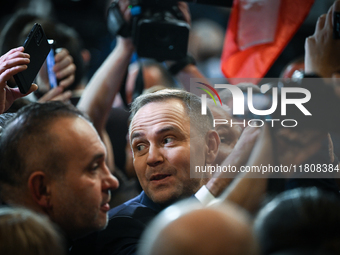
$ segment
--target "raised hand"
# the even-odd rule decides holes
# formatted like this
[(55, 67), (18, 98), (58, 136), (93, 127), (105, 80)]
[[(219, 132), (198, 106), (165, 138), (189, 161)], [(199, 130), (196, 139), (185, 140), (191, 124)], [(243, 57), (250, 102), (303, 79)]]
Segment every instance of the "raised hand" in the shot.
[(30, 63), (30, 58), (29, 54), (23, 52), (25, 48), (19, 47), (11, 50), (2, 56), (0, 58), (0, 113), (2, 113), (9, 109), (9, 107), (13, 104), (14, 100), (25, 96), (38, 89), (37, 84), (33, 84), (27, 94), (21, 94), (18, 88), (10, 88), (7, 84), (8, 81), (13, 78), (14, 75), (27, 69), (27, 64)]

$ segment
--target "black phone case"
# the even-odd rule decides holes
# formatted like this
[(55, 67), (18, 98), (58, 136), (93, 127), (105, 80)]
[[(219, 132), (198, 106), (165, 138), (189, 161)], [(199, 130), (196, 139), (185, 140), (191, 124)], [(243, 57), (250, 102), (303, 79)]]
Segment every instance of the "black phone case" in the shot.
[(335, 12), (334, 10), (333, 15), (333, 38), (336, 39), (340, 39), (340, 12)]
[(45, 60), (50, 50), (51, 49), (46, 36), (40, 24), (36, 23), (33, 27), (26, 39), (23, 46), (25, 48), (24, 52), (30, 54), (30, 62), (27, 69), (13, 76), (19, 89), (22, 94), (26, 94), (29, 90), (33, 82)]

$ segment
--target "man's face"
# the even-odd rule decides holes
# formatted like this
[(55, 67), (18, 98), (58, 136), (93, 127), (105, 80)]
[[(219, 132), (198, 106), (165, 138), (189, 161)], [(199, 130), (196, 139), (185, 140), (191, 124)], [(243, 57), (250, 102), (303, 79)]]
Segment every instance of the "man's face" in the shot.
[(93, 231), (103, 229), (107, 224), (107, 213), (110, 208), (108, 203), (110, 199), (110, 189), (116, 189), (118, 186), (118, 181), (110, 172), (105, 162), (106, 152), (105, 148), (94, 128), (87, 121), (79, 117), (77, 118), (61, 118), (53, 124), (50, 131), (58, 135), (59, 140), (55, 146), (61, 146), (58, 148), (63, 154), (61, 159), (65, 164), (65, 174), (59, 178), (52, 181), (51, 188), (51, 211), (50, 216), (71, 238), (75, 238)]
[[(130, 137), (131, 145), (133, 153), (135, 170), (140, 183), (147, 196), (156, 203), (163, 204), (169, 204), (180, 198), (187, 197), (195, 193), (200, 187), (202, 183), (201, 179), (190, 178), (190, 120), (181, 101), (176, 99), (169, 99), (165, 101), (149, 103), (141, 108), (134, 117), (131, 124)], [(197, 164), (204, 164), (204, 146), (195, 146), (193, 154), (198, 161)], [(197, 144), (205, 140), (197, 138), (196, 136)]]

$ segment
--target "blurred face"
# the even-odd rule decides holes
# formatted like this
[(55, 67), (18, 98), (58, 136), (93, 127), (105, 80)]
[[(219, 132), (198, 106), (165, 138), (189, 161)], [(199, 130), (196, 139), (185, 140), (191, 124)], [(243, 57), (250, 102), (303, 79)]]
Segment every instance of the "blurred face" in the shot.
[[(133, 153), (135, 170), (140, 183), (147, 196), (156, 203), (163, 204), (169, 204), (181, 198), (190, 196), (196, 192), (202, 184), (202, 179), (198, 179), (190, 178), (190, 120), (181, 101), (174, 99), (170, 99), (162, 102), (156, 102), (150, 103), (144, 106), (137, 112), (132, 121), (130, 132), (130, 140)], [(192, 157), (195, 157), (196, 164), (204, 164), (205, 158), (204, 146), (198, 146), (203, 139), (199, 140), (192, 131), (191, 138), (195, 140)]]
[(106, 152), (105, 148), (96, 131), (87, 121), (79, 117), (77, 118), (61, 118), (52, 125), (51, 131), (57, 134), (59, 138), (59, 143), (55, 146), (59, 146), (64, 156), (59, 160), (64, 160), (66, 169), (64, 176), (53, 181), (51, 187), (51, 201), (52, 211), (50, 214), (51, 219), (55, 222), (72, 238), (76, 238), (89, 233), (93, 231), (103, 229), (107, 224), (107, 213), (110, 208), (108, 203), (110, 200), (110, 190), (118, 188), (118, 182), (116, 178), (112, 176), (105, 162)]
[[(164, 84), (162, 74), (158, 67), (154, 66), (144, 66), (143, 69), (143, 75), (144, 89), (148, 89), (154, 86), (159, 85), (167, 85), (165, 84)], [(126, 84), (126, 94), (127, 102), (130, 103), (133, 101), (133, 93), (135, 88), (137, 77), (139, 72), (139, 68), (138, 64), (134, 63), (129, 66), (129, 70), (127, 79)]]
[[(235, 145), (241, 133), (242, 129), (240, 126), (233, 125), (233, 127), (231, 127), (228, 122), (228, 124), (218, 125), (216, 125), (215, 129), (219, 136), (221, 142), (218, 149), (218, 154), (213, 164), (214, 165), (219, 164), (220, 166), (222, 162), (228, 157)], [(226, 109), (226, 106), (222, 107), (217, 106), (213, 105), (209, 105), (209, 109), (210, 109), (213, 115), (214, 119), (225, 119), (229, 120), (233, 118), (228, 114), (228, 109)]]

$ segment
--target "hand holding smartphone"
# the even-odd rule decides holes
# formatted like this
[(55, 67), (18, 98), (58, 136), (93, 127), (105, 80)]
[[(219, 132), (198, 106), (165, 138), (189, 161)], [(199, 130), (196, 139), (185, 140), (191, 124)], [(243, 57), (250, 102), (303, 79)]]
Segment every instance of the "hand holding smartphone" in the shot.
[(22, 94), (26, 94), (29, 90), (34, 80), (45, 60), (51, 48), (48, 42), (45, 34), (40, 24), (36, 23), (27, 37), (23, 45), (24, 49), (24, 52), (30, 54), (30, 62), (27, 66), (27, 69), (13, 76), (19, 89)]

